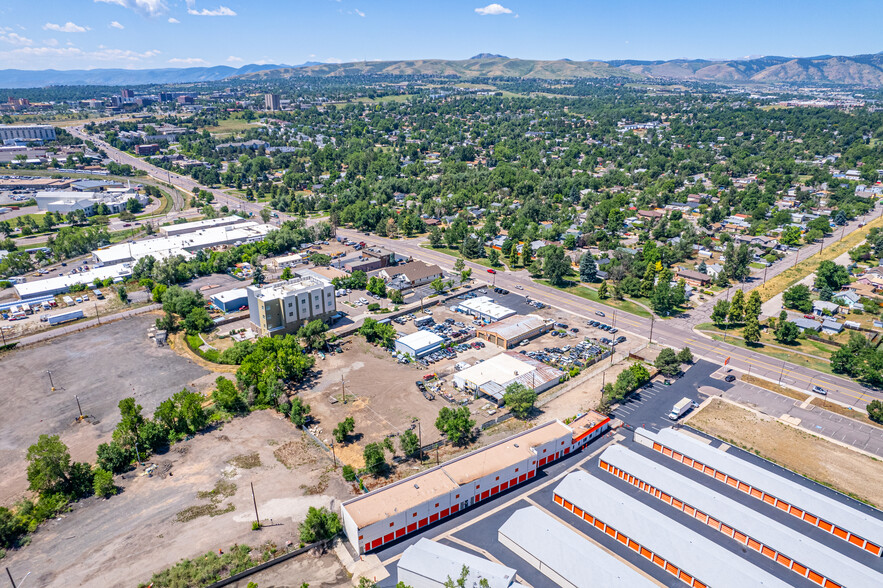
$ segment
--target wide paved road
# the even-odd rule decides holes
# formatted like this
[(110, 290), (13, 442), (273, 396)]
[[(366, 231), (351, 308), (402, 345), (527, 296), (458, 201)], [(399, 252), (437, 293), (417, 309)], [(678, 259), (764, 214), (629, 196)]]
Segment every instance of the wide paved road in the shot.
[[(810, 391), (815, 384), (828, 390), (830, 399), (863, 409), (870, 400), (883, 397), (883, 393), (874, 391), (855, 382), (787, 362), (782, 362), (765, 355), (696, 334), (692, 328), (711, 307), (704, 309), (685, 318), (660, 319), (652, 320), (622, 312), (616, 311), (616, 326), (623, 331), (651, 339), (655, 342), (677, 348), (688, 346), (700, 357), (722, 364), (728, 360), (728, 367), (781, 382), (788, 385)], [(592, 318), (597, 310), (611, 313), (610, 307), (533, 282), (526, 271), (512, 272), (499, 272), (492, 277), (484, 266), (467, 262), (475, 277), (493, 278), (487, 280), (514, 291), (520, 285), (523, 292), (538, 300), (587, 319)], [(194, 187), (211, 191), (216, 200), (230, 208), (258, 214), (265, 205), (241, 200), (216, 189), (205, 188), (191, 178), (170, 173), (147, 162), (118, 150), (84, 133), (82, 126), (69, 128), (73, 135), (93, 141), (113, 159), (142, 170), (158, 180), (169, 182), (190, 194)], [(389, 248), (399, 253), (426, 260), (448, 269), (452, 268), (455, 259), (447, 255), (421, 246), (419, 240), (392, 240), (375, 236), (365, 236), (358, 231), (339, 229), (338, 233), (354, 240), (375, 243)], [(807, 251), (795, 252), (768, 271), (768, 278), (790, 267), (795, 256), (807, 257)], [(827, 239), (825, 244), (829, 245), (857, 228), (859, 222), (866, 222), (869, 216), (853, 222)], [(291, 217), (280, 212), (279, 222)]]

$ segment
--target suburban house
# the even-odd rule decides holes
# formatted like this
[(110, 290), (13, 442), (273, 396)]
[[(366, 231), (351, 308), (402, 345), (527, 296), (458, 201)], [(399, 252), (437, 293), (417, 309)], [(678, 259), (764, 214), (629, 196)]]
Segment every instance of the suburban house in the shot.
[(683, 279), (688, 285), (696, 287), (702, 287), (706, 286), (712, 282), (712, 278), (710, 276), (694, 270), (678, 269), (675, 274), (675, 278), (679, 280)]
[(724, 269), (722, 265), (714, 263), (716, 264), (711, 264), (706, 266), (706, 271), (707, 275), (713, 278), (717, 278)]
[(851, 310), (857, 308), (864, 311), (864, 308), (860, 301), (860, 296), (854, 291), (849, 291), (839, 292), (832, 296), (832, 301), (837, 303), (841, 306)]
[(791, 321), (798, 327), (801, 332), (802, 332), (808, 329), (817, 332), (821, 330), (822, 326), (818, 321), (812, 320), (801, 317)]
[(826, 334), (838, 334), (843, 331), (844, 325), (834, 320), (830, 319), (825, 319), (822, 324), (822, 328), (821, 331)]
[(840, 309), (840, 305), (836, 303), (818, 300), (813, 302), (813, 313), (820, 316), (824, 315), (826, 311), (830, 314), (837, 314)]
[(427, 263), (420, 261), (413, 261), (399, 266), (383, 269), (378, 275), (388, 282), (389, 287), (400, 290), (412, 288), (431, 283), (436, 279), (443, 277), (443, 271), (436, 265)]

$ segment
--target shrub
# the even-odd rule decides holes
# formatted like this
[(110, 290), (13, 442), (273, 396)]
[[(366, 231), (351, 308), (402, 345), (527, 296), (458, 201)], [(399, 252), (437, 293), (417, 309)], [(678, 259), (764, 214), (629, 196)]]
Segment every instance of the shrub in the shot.
[(352, 466), (348, 465), (344, 465), (342, 468), (342, 474), (345, 481), (349, 482), (353, 482), (356, 478), (356, 471)]
[(332, 538), (341, 532), (342, 526), (337, 513), (330, 511), (323, 507), (318, 509), (314, 507), (310, 507), (306, 518), (299, 526), (300, 540), (305, 543), (311, 543)]
[(113, 474), (110, 472), (99, 468), (95, 470), (93, 477), (93, 491), (96, 496), (105, 497), (111, 496), (117, 493), (117, 489), (113, 481)]

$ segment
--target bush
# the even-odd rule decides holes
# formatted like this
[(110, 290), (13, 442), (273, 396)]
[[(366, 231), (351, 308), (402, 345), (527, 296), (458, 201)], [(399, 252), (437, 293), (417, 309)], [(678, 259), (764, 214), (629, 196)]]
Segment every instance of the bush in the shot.
[(380, 304), (378, 303), (372, 303), (367, 306), (367, 310), (370, 311), (376, 311), (380, 309)]
[(377, 443), (370, 443), (364, 447), (363, 453), (365, 464), (365, 469), (370, 473), (374, 475), (378, 475), (382, 474), (389, 468), (385, 458), (383, 446)]
[(503, 398), (505, 405), (516, 418), (523, 419), (527, 418), (533, 409), (537, 398), (536, 392), (521, 384), (517, 383), (511, 383), (506, 389)]
[(27, 532), (27, 525), (9, 509), (4, 507), (0, 507), (0, 547), (5, 548), (11, 548), (16, 546), (21, 536)]
[(93, 491), (96, 496), (105, 497), (109, 497), (117, 493), (117, 489), (113, 481), (113, 474), (110, 472), (99, 468), (95, 470), (93, 477)]
[(867, 406), (867, 410), (869, 418), (874, 422), (883, 423), (883, 403), (879, 400), (872, 400)]
[(330, 511), (323, 507), (318, 509), (314, 507), (310, 507), (306, 518), (299, 526), (300, 540), (305, 543), (311, 543), (332, 538), (341, 532), (342, 526), (337, 513)]
[(356, 477), (356, 471), (352, 466), (348, 465), (344, 465), (342, 468), (342, 474), (345, 481), (350, 482), (355, 481)]

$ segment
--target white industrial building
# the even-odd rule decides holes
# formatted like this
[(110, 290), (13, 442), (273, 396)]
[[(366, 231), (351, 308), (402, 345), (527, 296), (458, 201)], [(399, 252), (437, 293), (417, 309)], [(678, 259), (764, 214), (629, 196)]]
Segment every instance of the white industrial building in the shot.
[(584, 447), (608, 430), (610, 418), (591, 411), (566, 425), (560, 421), (552, 421), (453, 459), (440, 465), (347, 501), (341, 505), (341, 515), (347, 537), (354, 549), (362, 554), (416, 532), (535, 477), (540, 468)]
[(90, 216), (96, 213), (96, 207), (100, 204), (107, 206), (110, 214), (117, 214), (126, 209), (126, 205), (129, 199), (135, 199), (143, 206), (149, 204), (149, 196), (131, 189), (123, 187), (124, 188), (111, 188), (105, 191), (97, 192), (69, 191), (41, 191), (34, 196), (39, 210), (48, 211), (64, 214), (79, 210), (84, 210), (85, 214)]
[(292, 334), (308, 322), (315, 320), (326, 322), (336, 313), (335, 289), (330, 281), (312, 272), (297, 273), (295, 278), (265, 286), (247, 286), (248, 303), (250, 319), (261, 336)]
[(183, 255), (186, 259), (199, 250), (227, 245), (234, 245), (262, 241), (273, 228), (273, 226), (250, 221), (240, 224), (209, 228), (190, 233), (143, 240), (132, 243), (122, 243), (93, 251), (93, 260), (107, 265), (136, 261), (142, 257), (151, 256), (158, 260), (177, 255)]
[(502, 404), (506, 387), (513, 383), (519, 383), (540, 393), (556, 385), (564, 374), (561, 370), (512, 351), (507, 351), (454, 374), (454, 384), (459, 388), (483, 394), (498, 404)]
[(459, 305), (459, 309), (463, 312), (480, 319), (492, 322), (498, 321), (516, 314), (516, 311), (498, 304), (491, 298), (487, 296), (481, 296), (463, 301)]
[(116, 281), (121, 281), (131, 275), (131, 268), (128, 264), (114, 265), (116, 266), (94, 268), (83, 272), (20, 283), (14, 285), (17, 294), (23, 300), (31, 299), (68, 292), (73, 285), (80, 284), (88, 286), (96, 280), (104, 280), (110, 278)]
[(442, 337), (429, 331), (425, 331), (421, 330), (411, 334), (403, 336), (395, 341), (395, 351), (399, 353), (407, 354), (414, 358), (420, 358), (439, 350), (443, 341)]
[(523, 588), (522, 584), (514, 581), (516, 570), (474, 555), (422, 537), (418, 542), (404, 551), (397, 565), (397, 581), (411, 588), (444, 588), (448, 579), (459, 580), (463, 567), (468, 568), (468, 573), (465, 586), (479, 586), (482, 580), (486, 580), (488, 588)]
[(557, 586), (568, 588), (580, 588), (584, 586), (595, 586), (607, 588), (631, 588), (654, 587), (658, 584), (535, 506), (529, 506), (516, 511), (498, 530), (498, 541), (550, 579)]
[(8, 140), (17, 139), (47, 141), (56, 140), (56, 135), (55, 128), (50, 125), (0, 125), (0, 142)]
[(164, 226), (160, 228), (160, 233), (165, 236), (173, 236), (188, 233), (196, 232), (201, 230), (241, 224), (249, 222), (245, 218), (235, 215), (229, 216), (183, 223), (178, 223)]

